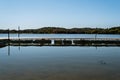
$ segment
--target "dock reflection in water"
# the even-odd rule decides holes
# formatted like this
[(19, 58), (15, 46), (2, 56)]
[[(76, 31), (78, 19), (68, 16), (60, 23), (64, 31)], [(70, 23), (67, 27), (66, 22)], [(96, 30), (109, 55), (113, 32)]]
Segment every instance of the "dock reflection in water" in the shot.
[(97, 49), (94, 47), (88, 47), (82, 46), (84, 47), (72, 46), (61, 46), (63, 47), (57, 46), (59, 47), (51, 46), (45, 46), (39, 47), (31, 46), (25, 47), (21, 46), (20, 52), (19, 49), (17, 46), (10, 46), (10, 50), (9, 48), (8, 51), (10, 51), (11, 55), (10, 56), (6, 55), (7, 51), (7, 48), (9, 47), (0, 48), (0, 80), (119, 80), (120, 78), (120, 68), (119, 70), (120, 64), (119, 65), (120, 57), (120, 51), (119, 47), (98, 47)]

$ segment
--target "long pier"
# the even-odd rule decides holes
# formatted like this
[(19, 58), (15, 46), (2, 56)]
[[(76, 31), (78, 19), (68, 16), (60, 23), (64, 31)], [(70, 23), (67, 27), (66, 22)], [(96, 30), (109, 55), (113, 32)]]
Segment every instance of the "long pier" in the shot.
[(15, 46), (120, 46), (120, 38), (8, 38), (10, 39), (4, 38), (0, 38), (0, 42), (5, 42), (5, 45), (8, 46), (8, 45)]

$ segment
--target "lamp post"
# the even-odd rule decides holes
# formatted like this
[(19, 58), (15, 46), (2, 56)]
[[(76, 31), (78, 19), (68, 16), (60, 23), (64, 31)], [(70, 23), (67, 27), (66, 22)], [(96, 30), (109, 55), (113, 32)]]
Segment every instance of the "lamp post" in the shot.
[(8, 56), (10, 56), (10, 31), (8, 27)]
[(18, 38), (20, 38), (20, 26), (18, 26)]
[(96, 30), (95, 39), (96, 41), (97, 35), (97, 27)]
[(10, 30), (8, 28), (8, 42), (10, 39)]
[(20, 49), (20, 26), (18, 26), (18, 33), (19, 45), (19, 51)]

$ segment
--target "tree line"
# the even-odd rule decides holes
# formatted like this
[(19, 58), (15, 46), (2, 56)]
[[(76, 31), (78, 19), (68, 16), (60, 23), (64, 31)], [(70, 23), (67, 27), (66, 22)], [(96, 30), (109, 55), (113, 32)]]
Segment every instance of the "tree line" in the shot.
[[(19, 33), (17, 32), (22, 33), (28, 33), (43, 34), (120, 34), (120, 26), (116, 27), (108, 28), (72, 28), (70, 29), (58, 27), (45, 27), (37, 29), (32, 29), (18, 30), (9, 30), (10, 33)], [(0, 33), (8, 33), (8, 30), (4, 30), (0, 29)]]

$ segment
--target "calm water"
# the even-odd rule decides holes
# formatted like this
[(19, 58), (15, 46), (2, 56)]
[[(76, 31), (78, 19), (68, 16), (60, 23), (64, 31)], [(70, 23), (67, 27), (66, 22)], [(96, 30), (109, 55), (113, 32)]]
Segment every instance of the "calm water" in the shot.
[(11, 46), (9, 52), (8, 51), (9, 47), (0, 48), (0, 80), (120, 80), (120, 47), (76, 47), (32, 47), (34, 46), (26, 47), (15, 47)]
[[(12, 46), (8, 47), (0, 48), (0, 80), (120, 80), (120, 47), (61, 47), (44, 47), (46, 46), (40, 47), (31, 46), (27, 47)], [(64, 34), (57, 35), (55, 34), (23, 34), (20, 36), (25, 37), (62, 37), (60, 38), (67, 37), (84, 37), (91, 38), (95, 36), (96, 35), (83, 34), (85, 35), (75, 34), (68, 34), (70, 35)], [(120, 35), (98, 35), (98, 37), (116, 38), (120, 38)], [(6, 34), (0, 34), (0, 39), (1, 37), (5, 37), (8, 35)], [(17, 34), (12, 34), (11, 36), (13, 37), (17, 37)]]
[[(45, 37), (50, 38), (95, 38), (95, 35), (97, 34), (21, 34), (20, 37), (36, 37), (39, 38), (37, 37), (43, 38), (47, 38)], [(116, 35), (110, 34), (109, 35), (103, 34), (99, 34), (98, 33), (97, 38), (120, 38), (120, 35)], [(5, 34), (0, 34), (0, 37), (6, 37), (9, 35)], [(19, 35), (17, 34), (10, 34), (11, 37), (16, 37)]]

